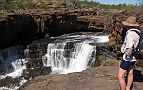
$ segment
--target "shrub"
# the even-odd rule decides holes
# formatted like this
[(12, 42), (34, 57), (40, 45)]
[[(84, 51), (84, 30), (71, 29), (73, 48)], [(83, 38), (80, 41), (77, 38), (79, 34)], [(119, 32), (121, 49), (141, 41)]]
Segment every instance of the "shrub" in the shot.
[(24, 7), (30, 9), (32, 9), (37, 8), (35, 3), (29, 1), (29, 2), (24, 3)]

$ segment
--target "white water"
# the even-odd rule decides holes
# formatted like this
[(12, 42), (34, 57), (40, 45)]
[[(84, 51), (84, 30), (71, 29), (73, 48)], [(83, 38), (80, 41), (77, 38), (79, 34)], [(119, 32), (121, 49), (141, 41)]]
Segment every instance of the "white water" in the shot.
[(21, 76), (21, 74), (22, 74), (24, 69), (26, 69), (26, 63), (25, 59), (19, 59), (17, 60), (16, 60), (12, 62), (11, 61), (12, 68), (14, 68), (13, 72), (9, 73), (6, 74), (1, 76), (0, 78), (2, 79), (8, 76), (14, 78)]
[(59, 71), (67, 67), (66, 66), (67, 63), (64, 56), (64, 51), (65, 43), (57, 43), (55, 44), (48, 44), (47, 52), (49, 52), (42, 58), (44, 58), (43, 61), (44, 66), (51, 66), (53, 72), (55, 70), (59, 70)]
[(80, 44), (82, 45), (77, 45), (77, 49), (75, 49), (75, 53), (76, 51), (75, 55), (73, 55), (70, 61), (68, 68), (63, 71), (62, 73), (66, 74), (67, 73), (76, 72), (80, 72), (86, 69), (87, 69), (88, 63), (91, 58), (92, 52), (96, 53), (96, 49), (95, 46), (92, 46), (88, 44)]
[(48, 46), (47, 53), (44, 58), (43, 61), (44, 65), (47, 66), (51, 66), (53, 73), (60, 73), (64, 74), (74, 72), (81, 72), (81, 71), (86, 69), (88, 63), (91, 58), (92, 52), (95, 52), (95, 46), (91, 46), (91, 45), (84, 43), (75, 43), (74, 46), (74, 51), (69, 53), (69, 57), (68, 58), (64, 57), (65, 52), (64, 48), (66, 44), (67, 43), (57, 43), (55, 44), (49, 44)]
[(6, 49), (0, 51), (1, 55), (0, 61), (2, 62), (3, 67), (0, 67), (6, 70), (5, 71), (5, 75), (0, 76), (3, 77), (9, 76), (14, 78), (20, 76), (21, 76), (22, 71), (25, 69), (26, 69), (26, 64), (25, 66), (26, 62), (24, 58), (23, 60), (23, 54), (24, 50), (22, 50), (22, 47), (18, 46), (14, 46), (16, 47), (10, 47)]
[[(94, 64), (96, 53), (96, 46), (94, 46), (89, 44), (87, 44), (95, 41), (89, 41), (88, 43), (88, 39), (87, 41), (76, 43), (81, 40), (79, 39), (77, 39), (77, 42), (74, 42), (74, 45), (71, 47), (70, 48), (71, 51), (66, 52), (67, 48), (67, 45), (70, 41), (71, 43), (70, 39), (65, 42), (59, 43), (52, 43), (48, 44), (47, 53), (44, 57), (43, 55), (43, 62), (44, 66), (51, 66), (52, 68), (53, 73), (64, 74), (70, 73), (73, 72), (80, 72), (88, 68), (89, 61), (93, 62)], [(17, 47), (17, 49), (16, 49), (13, 47), (5, 50), (3, 52), (7, 54), (7, 58), (3, 57), (0, 57), (0, 59), (1, 61), (6, 63), (5, 66), (6, 72), (8, 72), (4, 75), (0, 76), (0, 79), (4, 79), (5, 77), (9, 76), (13, 78), (20, 77), (23, 72), (24, 69), (26, 69), (26, 63), (25, 59), (19, 58), (19, 56), (16, 56), (20, 53)], [(92, 36), (94, 37), (90, 37), (98, 43), (105, 43), (109, 41), (108, 36)], [(0, 87), (0, 90), (15, 90), (19, 88), (24, 83), (28, 81), (24, 79), (21, 79), (20, 82), (20, 86), (19, 86), (12, 85), (9, 89), (9, 87)], [(9, 67), (9, 65), (10, 63), (12, 67), (10, 68), (14, 68), (11, 70)], [(73, 43), (74, 40), (71, 42)], [(2, 54), (1, 51), (0, 54)], [(66, 56), (67, 54), (68, 56), (68, 57)], [(93, 56), (95, 57), (90, 57)]]
[[(65, 49), (65, 48), (68, 43), (69, 42), (73, 40), (68, 39), (67, 41), (60, 43), (52, 43), (48, 44), (47, 53), (44, 57), (43, 55), (43, 62), (44, 66), (51, 66), (52, 70), (52, 73), (65, 74), (73, 72), (80, 72), (88, 68), (88, 64), (90, 60), (91, 64), (94, 63), (96, 55), (96, 46), (91, 45), (88, 43), (107, 43), (109, 41), (108, 36), (91, 36), (92, 40), (88, 41), (83, 39), (85, 36), (81, 39), (85, 41), (78, 43), (74, 42), (74, 45), (71, 50), (72, 50), (67, 53)], [(66, 57), (63, 55), (68, 54), (69, 56), (70, 57)], [(79, 41), (79, 39), (76, 39), (76, 41)], [(93, 57), (90, 56), (94, 55), (93, 56)]]
[(22, 78), (20, 82), (18, 83), (21, 85), (17, 86), (12, 86), (11, 84), (11, 87), (0, 87), (0, 90), (16, 90), (25, 83), (28, 81)]
[[(26, 69), (26, 63), (25, 59), (21, 58), (23, 57), (22, 54), (22, 48), (18, 46), (14, 47), (11, 47), (0, 51), (1, 56), (0, 59), (1, 63), (2, 67), (1, 65), (2, 70), (5, 70), (4, 75), (2, 75), (1, 74), (0, 79), (3, 79), (7, 77), (16, 78), (21, 76), (23, 72), (24, 69)], [(11, 86), (7, 87), (0, 87), (0, 90), (15, 90), (19, 88), (21, 86), (15, 86), (13, 83)], [(21, 85), (27, 81), (28, 80), (22, 79), (21, 79), (19, 84)]]
[(109, 36), (97, 36), (95, 37), (99, 40), (97, 42), (101, 43), (105, 43), (109, 41), (109, 37), (108, 39)]
[[(1, 76), (0, 79), (3, 79), (7, 77), (8, 76), (14, 78), (21, 76), (21, 74), (22, 74), (24, 69), (26, 69), (26, 63), (25, 59), (19, 59), (17, 60), (16, 60), (12, 62), (11, 63), (11, 64), (14, 69), (14, 71), (12, 72)], [(24, 79), (21, 79), (19, 84), (21, 85), (18, 86), (12, 85), (9, 87), (0, 87), (0, 90), (16, 90), (17, 89), (22, 85), (28, 81)]]

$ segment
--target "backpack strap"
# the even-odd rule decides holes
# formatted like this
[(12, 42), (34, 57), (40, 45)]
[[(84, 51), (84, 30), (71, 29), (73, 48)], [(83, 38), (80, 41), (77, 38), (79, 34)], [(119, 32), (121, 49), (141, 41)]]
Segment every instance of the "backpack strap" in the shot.
[(140, 32), (136, 30), (132, 29), (134, 30), (130, 30), (130, 31), (134, 31), (135, 32), (140, 36)]

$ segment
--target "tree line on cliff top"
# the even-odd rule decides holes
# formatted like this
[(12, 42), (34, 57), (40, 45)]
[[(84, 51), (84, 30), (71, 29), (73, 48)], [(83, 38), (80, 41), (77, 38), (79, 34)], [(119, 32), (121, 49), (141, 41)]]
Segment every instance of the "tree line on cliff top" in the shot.
[(33, 9), (46, 9), (50, 7), (51, 5), (55, 5), (59, 6), (63, 5), (73, 7), (93, 7), (93, 6), (101, 8), (112, 9), (130, 9), (128, 10), (137, 9), (143, 9), (143, 0), (136, 0), (140, 2), (140, 5), (135, 5), (129, 4), (131, 5), (123, 4), (113, 5), (109, 5), (101, 4), (95, 1), (93, 2), (94, 1), (84, 0), (83, 1), (77, 0), (0, 0), (0, 10), (7, 11), (18, 10)]
[(143, 0), (135, 0), (139, 3), (135, 5), (131, 4), (127, 4), (123, 3), (125, 4), (121, 4), (115, 5), (117, 4), (113, 4), (109, 5), (111, 4), (105, 5), (107, 4), (101, 4), (95, 1), (93, 2), (94, 1), (85, 0), (84, 1), (80, 1), (81, 5), (88, 6), (97, 6), (101, 8), (110, 9), (125, 9), (129, 10), (138, 9), (143, 9)]

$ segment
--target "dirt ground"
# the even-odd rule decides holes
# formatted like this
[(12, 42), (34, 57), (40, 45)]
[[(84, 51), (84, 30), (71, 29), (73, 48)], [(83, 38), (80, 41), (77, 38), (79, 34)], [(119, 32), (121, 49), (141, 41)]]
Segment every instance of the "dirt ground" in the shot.
[[(40, 76), (33, 79), (27, 83), (22, 87), (21, 86), (20, 90), (119, 90), (119, 84), (117, 76), (118, 68), (118, 66), (100, 66), (98, 67), (90, 68), (82, 72), (74, 73), (63, 75), (52, 75), (52, 74), (44, 76)], [(143, 90), (143, 69), (141, 68), (137, 68), (134, 72), (134, 81), (132, 90)]]

